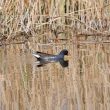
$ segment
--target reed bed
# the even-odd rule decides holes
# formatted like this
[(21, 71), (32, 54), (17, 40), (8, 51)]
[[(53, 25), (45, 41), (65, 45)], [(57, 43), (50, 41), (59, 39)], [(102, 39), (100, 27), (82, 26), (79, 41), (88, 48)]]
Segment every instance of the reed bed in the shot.
[(66, 39), (64, 38), (72, 39), (73, 36), (80, 34), (93, 35), (97, 35), (102, 36), (100, 35), (106, 36), (110, 36), (110, 31), (109, 33), (110, 27), (109, 28), (110, 22), (109, 21), (110, 15), (109, 16), (110, 7), (109, 0), (99, 0), (95, 1), (87, 0), (73, 0), (75, 1), (69, 0), (61, 0), (63, 1), (57, 0), (44, 0), (46, 1), (40, 0), (25, 0), (21, 1), (15, 0), (5, 0), (7, 1), (2, 0), (0, 4), (0, 32), (0, 40), (1, 42), (6, 41), (9, 43), (16, 39), (18, 42), (20, 38), (21, 40), (21, 36), (26, 40), (31, 37), (34, 37), (34, 39), (37, 39), (37, 42), (42, 42), (46, 40), (44, 39), (54, 39), (59, 36), (59, 39)]
[[(44, 0), (1, 0), (0, 5), (0, 70), (0, 110), (110, 110), (110, 25), (110, 4), (109, 0)], [(32, 57), (31, 53), (36, 50), (48, 53), (55, 54), (59, 53), (63, 49), (67, 48), (71, 57), (69, 60), (69, 66), (63, 69), (59, 63), (52, 63), (40, 68), (37, 68), (34, 62), (37, 60)]]

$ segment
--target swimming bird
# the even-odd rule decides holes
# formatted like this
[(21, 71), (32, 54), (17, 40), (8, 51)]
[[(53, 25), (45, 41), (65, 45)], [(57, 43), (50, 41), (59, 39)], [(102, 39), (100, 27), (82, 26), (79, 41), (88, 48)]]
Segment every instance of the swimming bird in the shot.
[(64, 56), (68, 56), (68, 51), (65, 49), (64, 49), (57, 55), (55, 55), (41, 52), (37, 51), (31, 54), (33, 55), (33, 56), (37, 58), (37, 62), (36, 62), (38, 67), (42, 66), (48, 63), (55, 62), (59, 62), (62, 66), (63, 67), (67, 67), (68, 65), (68, 61), (67, 57)]

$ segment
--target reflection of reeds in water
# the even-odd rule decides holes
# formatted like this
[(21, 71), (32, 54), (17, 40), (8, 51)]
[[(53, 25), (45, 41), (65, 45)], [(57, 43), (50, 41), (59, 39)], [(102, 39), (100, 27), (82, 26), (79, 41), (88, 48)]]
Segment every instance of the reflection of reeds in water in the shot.
[[(67, 46), (64, 45), (50, 46), (51, 48), (50, 49), (52, 53), (58, 53), (63, 48), (67, 48), (69, 51), (69, 53), (72, 57), (69, 62), (69, 67), (64, 69), (57, 63), (49, 64), (45, 66), (40, 68), (36, 68), (36, 67), (32, 65), (35, 60), (34, 58), (33, 60), (30, 52), (22, 52), (18, 51), (15, 54), (16, 46), (8, 46), (7, 48), (1, 49), (0, 54), (1, 57), (0, 62), (1, 60), (0, 67), (0, 75), (2, 75), (3, 79), (4, 80), (0, 80), (0, 88), (1, 86), (0, 93), (0, 101), (1, 105), (0, 106), (1, 110), (5, 110), (3, 109), (9, 110), (18, 109), (22, 110), (29, 109), (34, 110), (32, 109), (47, 110), (54, 110), (58, 109), (63, 110), (83, 109), (81, 110), (88, 109), (86, 110), (91, 109), (91, 105), (93, 108), (93, 110), (97, 109), (98, 110), (102, 109), (107, 110), (108, 107), (109, 109), (109, 105), (108, 101), (110, 100), (109, 91), (109, 86), (110, 80), (109, 76), (110, 72), (110, 48), (109, 44), (85, 44), (77, 46), (78, 45), (72, 44), (74, 45), (70, 44)], [(46, 52), (46, 46), (39, 45), (39, 50)], [(47, 47), (48, 49), (48, 44)]]

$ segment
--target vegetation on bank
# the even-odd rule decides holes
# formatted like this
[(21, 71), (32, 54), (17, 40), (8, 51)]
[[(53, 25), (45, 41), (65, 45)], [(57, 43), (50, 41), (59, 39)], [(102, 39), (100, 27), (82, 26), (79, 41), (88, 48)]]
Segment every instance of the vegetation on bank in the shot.
[(69, 40), (74, 36), (102, 36), (109, 38), (110, 34), (110, 6), (109, 0), (58, 0), (9, 0), (2, 0), (0, 4), (0, 41), (0, 45), (4, 44), (4, 42), (7, 42), (7, 44), (13, 41), (14, 40), (18, 41), (22, 43), (28, 40), (28, 38), (33, 37), (35, 37), (38, 43), (41, 39), (53, 39), (60, 36), (62, 37), (59, 39), (69, 39)]

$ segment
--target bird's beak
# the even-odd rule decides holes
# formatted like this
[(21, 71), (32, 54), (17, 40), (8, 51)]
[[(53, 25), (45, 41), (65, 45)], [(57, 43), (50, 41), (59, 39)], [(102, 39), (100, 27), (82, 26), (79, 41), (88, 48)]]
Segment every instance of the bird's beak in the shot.
[(64, 57), (64, 61), (69, 61), (67, 60), (71, 59), (71, 56), (69, 56), (65, 55)]

